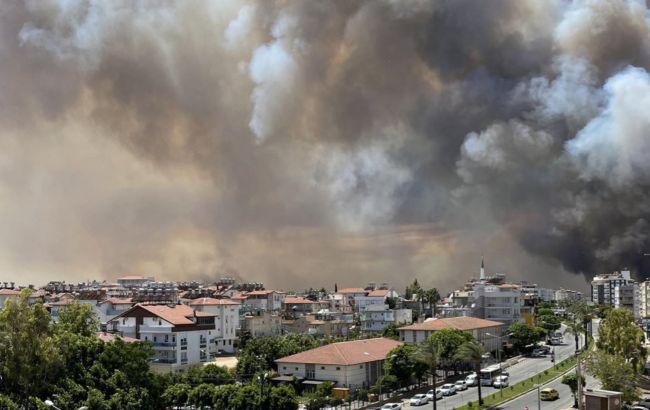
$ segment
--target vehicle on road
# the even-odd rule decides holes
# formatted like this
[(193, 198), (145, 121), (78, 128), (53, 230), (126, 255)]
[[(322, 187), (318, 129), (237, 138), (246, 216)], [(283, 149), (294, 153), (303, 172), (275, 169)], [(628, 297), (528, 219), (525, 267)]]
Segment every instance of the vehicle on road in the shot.
[(476, 374), (477, 373), (472, 373), (465, 378), (465, 382), (468, 387), (478, 386), (478, 378)]
[(441, 386), (440, 391), (442, 392), (443, 396), (450, 396), (456, 393), (456, 389), (454, 384), (450, 383), (448, 383)]
[(543, 401), (550, 401), (559, 399), (559, 395), (558, 391), (552, 388), (545, 388), (540, 391), (540, 399)]
[[(432, 389), (426, 393), (426, 395), (429, 401), (433, 401), (434, 399), (434, 390)], [(443, 397), (442, 393), (440, 389), (437, 389), (435, 393), (435, 399), (437, 400), (442, 398)]]
[(498, 365), (493, 365), (480, 370), (480, 382), (482, 386), (491, 386), (498, 376), (501, 375), (501, 367)]
[(384, 404), (381, 408), (381, 410), (387, 410), (402, 409), (402, 404), (400, 403), (386, 403), (388, 404)]
[(650, 409), (650, 397), (646, 397), (638, 403), (636, 404), (639, 406), (646, 408), (646, 409)]
[(508, 376), (502, 375), (497, 377), (493, 384), (493, 387), (498, 389), (509, 386), (509, 381)]
[(534, 357), (544, 357), (546, 354), (547, 353), (543, 350), (539, 349), (536, 349), (532, 351), (531, 356)]
[(429, 401), (426, 394), (416, 394), (409, 400), (409, 404), (412, 406), (418, 406), (427, 404)]
[(459, 380), (455, 382), (455, 386), (457, 391), (463, 391), (467, 389), (468, 387), (465, 381), (461, 380)]

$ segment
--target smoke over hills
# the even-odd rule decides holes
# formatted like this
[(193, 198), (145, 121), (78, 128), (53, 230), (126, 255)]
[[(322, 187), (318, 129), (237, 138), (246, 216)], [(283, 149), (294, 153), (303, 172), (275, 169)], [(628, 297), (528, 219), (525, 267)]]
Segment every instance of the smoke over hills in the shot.
[(287, 286), (387, 280), (397, 285), (419, 276), (424, 283), (458, 282), (474, 271), (483, 252), (494, 267), (513, 276), (560, 284), (599, 272), (626, 266), (645, 274), (642, 252), (649, 250), (648, 221), (650, 214), (650, 15), (645, 1), (425, 0), (202, 2), (173, 1), (11, 0), (0, 3), (0, 183), (0, 273), (37, 282), (58, 278), (112, 277), (123, 272), (152, 274), (161, 277), (207, 277), (217, 271), (236, 270), (245, 278)]

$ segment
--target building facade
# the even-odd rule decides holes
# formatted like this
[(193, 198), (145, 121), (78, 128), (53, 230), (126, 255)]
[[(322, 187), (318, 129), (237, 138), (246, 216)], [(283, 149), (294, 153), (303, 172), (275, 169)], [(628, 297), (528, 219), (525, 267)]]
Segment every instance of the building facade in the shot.
[(426, 340), (432, 333), (445, 329), (457, 329), (471, 334), (484, 348), (488, 352), (497, 350), (500, 346), (501, 341), (500, 339), (505, 333), (506, 325), (501, 322), (487, 320), (471, 317), (453, 317), (455, 318), (433, 319), (429, 319), (424, 322), (398, 328), (400, 340), (406, 343), (419, 343)]

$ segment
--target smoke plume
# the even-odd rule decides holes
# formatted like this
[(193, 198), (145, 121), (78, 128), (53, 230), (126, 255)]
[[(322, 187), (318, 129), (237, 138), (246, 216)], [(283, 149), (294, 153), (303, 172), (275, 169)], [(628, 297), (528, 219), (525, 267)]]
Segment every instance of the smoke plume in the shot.
[(641, 255), (649, 249), (650, 189), (650, 13), (644, 0), (500, 0), (480, 2), (466, 0), (250, 1), (189, 1), (9, 0), (0, 3), (0, 264), (0, 277), (41, 283), (53, 279), (77, 280), (140, 273), (165, 278), (214, 278), (218, 272), (236, 271), (243, 277), (278, 287), (357, 285), (373, 279), (400, 286), (414, 278), (445, 289), (475, 274), (481, 254), (486, 254), (489, 269), (548, 285), (575, 284), (596, 273), (626, 267), (643, 275), (650, 266)]

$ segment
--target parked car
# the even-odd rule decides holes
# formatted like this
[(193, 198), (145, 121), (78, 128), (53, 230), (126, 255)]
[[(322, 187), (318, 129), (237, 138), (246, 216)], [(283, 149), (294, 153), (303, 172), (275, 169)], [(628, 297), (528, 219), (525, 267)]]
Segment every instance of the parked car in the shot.
[[(434, 390), (432, 389), (426, 393), (426, 395), (429, 401), (433, 401), (434, 399)], [(437, 389), (435, 393), (435, 400), (440, 399), (443, 397), (442, 393), (440, 389)]]
[(447, 384), (442, 385), (440, 389), (442, 393), (443, 396), (450, 396), (456, 393), (456, 390), (455, 385), (451, 383), (447, 383)]
[(465, 378), (465, 382), (468, 387), (477, 386), (478, 384), (478, 378), (476, 374), (474, 373), (469, 375)]
[(650, 409), (650, 397), (646, 397), (648, 398), (645, 398), (638, 403), (636, 404), (639, 406), (643, 407), (647, 409)]
[(540, 391), (540, 399), (543, 401), (549, 401), (556, 400), (560, 397), (558, 391), (552, 388), (545, 388)]
[(467, 389), (468, 387), (465, 381), (461, 380), (459, 380), (455, 382), (455, 386), (457, 391), (462, 391)]
[(536, 349), (532, 351), (531, 356), (534, 357), (544, 357), (546, 354), (546, 352), (540, 349)]
[(402, 409), (402, 404), (400, 403), (386, 403), (388, 404), (384, 404), (381, 408), (381, 410), (387, 410)]
[(505, 387), (507, 387), (509, 384), (508, 376), (502, 375), (496, 377), (495, 381), (493, 383), (493, 387), (499, 389)]
[(418, 406), (428, 404), (429, 400), (426, 394), (416, 394), (409, 400), (409, 404), (412, 406)]

